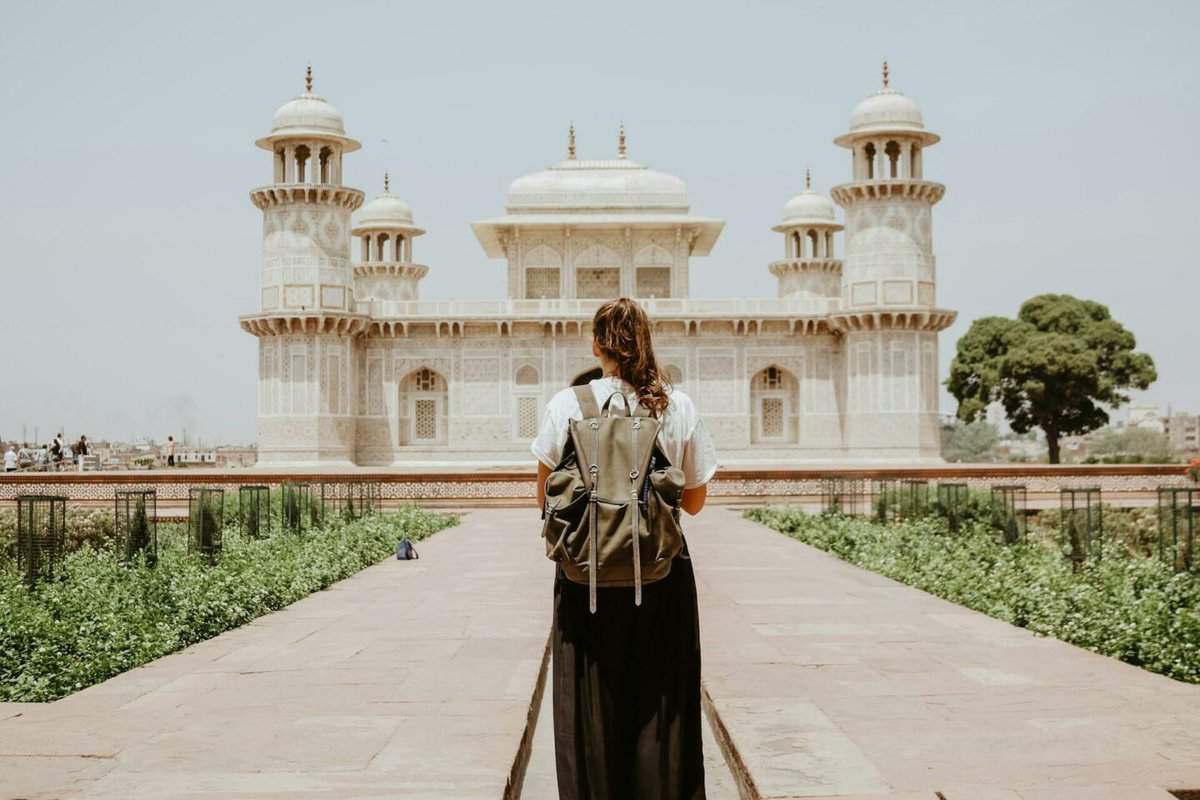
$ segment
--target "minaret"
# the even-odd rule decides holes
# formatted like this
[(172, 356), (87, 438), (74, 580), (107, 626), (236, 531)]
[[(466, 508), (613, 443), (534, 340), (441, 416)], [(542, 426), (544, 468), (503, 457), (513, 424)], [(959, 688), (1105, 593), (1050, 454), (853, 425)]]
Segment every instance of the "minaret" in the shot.
[(773, 231), (783, 234), (785, 247), (784, 259), (770, 263), (769, 269), (778, 279), (778, 295), (817, 311), (825, 311), (832, 300), (840, 296), (842, 262), (834, 256), (834, 234), (844, 228), (836, 219), (835, 206), (828, 198), (811, 190), (811, 172), (806, 170), (804, 192), (795, 196), (785, 205), (782, 221), (773, 227)]
[(351, 232), (359, 241), (360, 261), (354, 265), (354, 292), (357, 300), (369, 303), (372, 308), (371, 316), (378, 316), (373, 307), (378, 301), (399, 301), (416, 300), (419, 296), (419, 281), (428, 273), (428, 267), (413, 262), (413, 239), (426, 232), (413, 224), (412, 210), (408, 205), (391, 193), (389, 175), (384, 174), (384, 191), (362, 208), (357, 222)]
[(354, 461), (355, 424), (352, 337), (365, 328), (366, 316), (356, 314), (349, 251), (351, 213), (363, 203), (363, 192), (342, 185), (342, 156), (361, 147), (358, 142), (346, 136), (342, 115), (313, 91), (311, 66), (306, 72), (304, 93), (281, 106), (274, 114), (271, 133), (255, 143), (272, 154), (273, 183), (251, 191), (251, 199), (263, 213), (263, 253), (259, 313), (242, 317), (241, 327), (259, 338), (258, 455), (259, 463), (348, 464)]
[(923, 179), (923, 150), (939, 141), (939, 136), (925, 129), (919, 106), (891, 86), (888, 65), (884, 62), (882, 88), (862, 101), (852, 112), (849, 131), (834, 141), (852, 152), (852, 182), (832, 188), (831, 196), (845, 211), (845, 237), (841, 287), (842, 310), (831, 318), (834, 329), (845, 333), (846, 381), (846, 447), (850, 458), (940, 461), (938, 353), (937, 332), (951, 325), (956, 313), (936, 308), (936, 275), (931, 233), (931, 209), (943, 196), (944, 186)]

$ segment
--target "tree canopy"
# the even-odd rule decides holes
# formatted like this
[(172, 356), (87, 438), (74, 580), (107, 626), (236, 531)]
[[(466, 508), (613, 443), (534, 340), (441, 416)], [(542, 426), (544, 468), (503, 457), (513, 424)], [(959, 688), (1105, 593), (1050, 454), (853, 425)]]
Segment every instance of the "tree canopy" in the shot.
[(1086, 433), (1108, 424), (1108, 410), (1129, 402), (1128, 389), (1145, 389), (1158, 377), (1151, 356), (1135, 351), (1136, 337), (1113, 318), (1105, 305), (1065, 295), (1043, 294), (1024, 302), (1016, 319), (989, 317), (978, 319), (958, 342), (946, 386), (958, 402), (958, 418), (970, 422), (981, 417), (989, 403), (1001, 402), (1013, 430), (1021, 434), (1039, 426), (1046, 435), (1051, 463), (1059, 463), (1059, 437)]

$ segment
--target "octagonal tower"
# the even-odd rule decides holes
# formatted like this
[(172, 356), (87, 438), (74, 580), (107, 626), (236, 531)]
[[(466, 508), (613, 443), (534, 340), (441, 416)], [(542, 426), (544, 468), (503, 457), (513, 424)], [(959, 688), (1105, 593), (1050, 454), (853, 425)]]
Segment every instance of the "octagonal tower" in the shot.
[(361, 145), (346, 135), (341, 113), (312, 91), (312, 68), (308, 68), (304, 92), (275, 111), (271, 133), (255, 143), (272, 154), (273, 183), (251, 191), (251, 200), (263, 213), (263, 251), (259, 313), (241, 317), (241, 327), (259, 338), (258, 453), (259, 463), (348, 464), (354, 461), (353, 336), (365, 327), (366, 317), (355, 313), (350, 250), (351, 213), (363, 203), (363, 192), (342, 185), (343, 156)]
[(924, 179), (924, 149), (938, 142), (940, 136), (925, 129), (918, 105), (890, 86), (888, 67), (884, 62), (882, 88), (862, 101), (852, 112), (849, 132), (833, 140), (852, 152), (852, 182), (835, 187), (830, 194), (845, 211), (845, 237), (841, 284), (842, 310), (831, 318), (834, 327), (844, 333), (848, 406), (845, 418), (846, 454), (852, 458), (940, 461), (938, 359), (937, 333), (952, 324), (956, 314), (936, 307), (936, 272), (931, 233), (932, 208), (944, 195), (944, 186)]

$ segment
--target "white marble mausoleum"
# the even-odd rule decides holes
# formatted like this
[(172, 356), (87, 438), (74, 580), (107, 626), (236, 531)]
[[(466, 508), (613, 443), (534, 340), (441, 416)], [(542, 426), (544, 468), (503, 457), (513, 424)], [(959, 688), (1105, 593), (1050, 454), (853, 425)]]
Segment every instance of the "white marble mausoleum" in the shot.
[(343, 184), (343, 157), (361, 146), (345, 132), (343, 117), (306, 82), (306, 92), (277, 109), (270, 134), (256, 143), (272, 155), (273, 180), (250, 193), (264, 217), (260, 310), (239, 320), (259, 342), (258, 451), (260, 464), (411, 465), (532, 462), (528, 449), (546, 401), (559, 389), (599, 374), (590, 349), (590, 319), (601, 301), (621, 295), (637, 297), (654, 320), (656, 351), (673, 382), (695, 398), (726, 464), (832, 461), (930, 462), (939, 460), (938, 335), (956, 316), (938, 305), (930, 217), (945, 188), (924, 178), (924, 151), (940, 138), (926, 129), (917, 104), (890, 86), (885, 66), (883, 87), (854, 107), (847, 132), (833, 141), (849, 151), (848, 181), (831, 189), (832, 201), (809, 187), (789, 201), (773, 230), (781, 240), (781, 258), (765, 266), (779, 279), (777, 298), (690, 298), (689, 260), (710, 254), (724, 226), (721, 220), (692, 214), (684, 180), (629, 160), (622, 129), (615, 159), (579, 159), (571, 130), (566, 160), (512, 182), (502, 215), (472, 224), (484, 253), (507, 264), (507, 298), (491, 300), (420, 300), (420, 282), (429, 269), (415, 260), (413, 243), (422, 233), (409, 206), (388, 188), (364, 206), (364, 192)]

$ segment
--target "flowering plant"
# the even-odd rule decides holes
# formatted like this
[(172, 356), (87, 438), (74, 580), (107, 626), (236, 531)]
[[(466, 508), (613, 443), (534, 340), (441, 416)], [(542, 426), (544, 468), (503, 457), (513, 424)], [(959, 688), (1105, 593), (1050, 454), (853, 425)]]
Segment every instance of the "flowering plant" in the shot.
[(1194, 482), (1200, 482), (1200, 458), (1196, 458), (1191, 461), (1186, 469), (1186, 475)]

